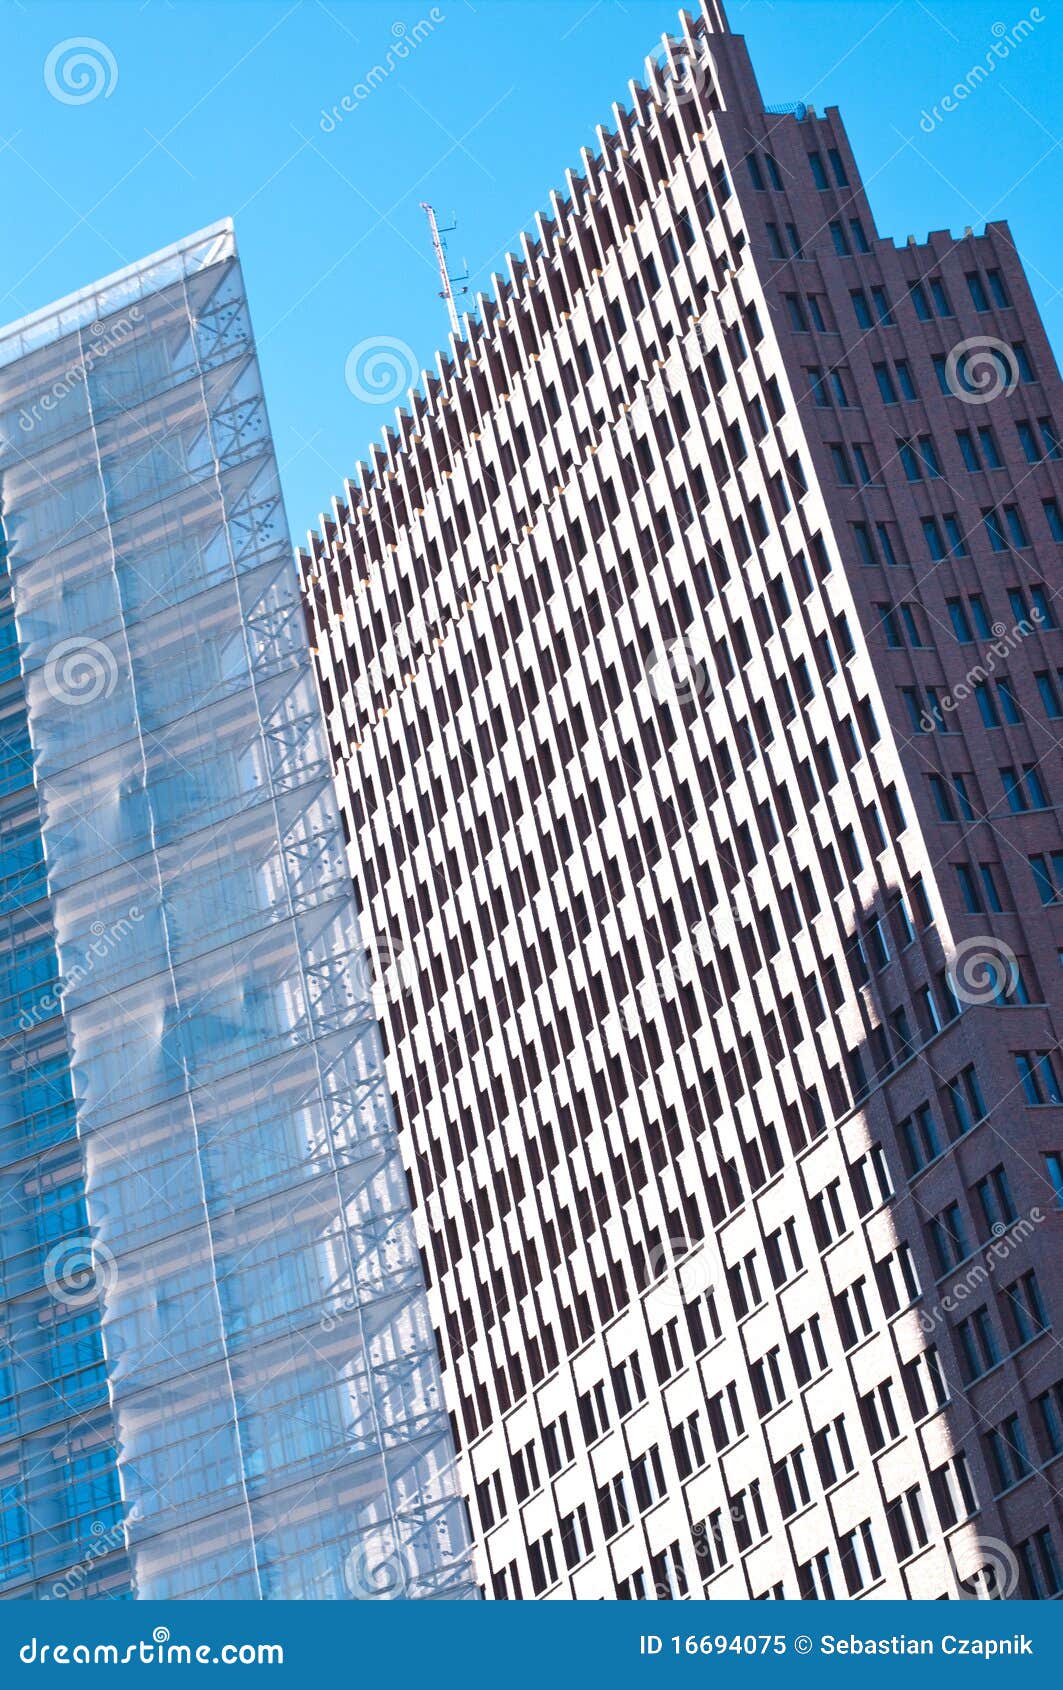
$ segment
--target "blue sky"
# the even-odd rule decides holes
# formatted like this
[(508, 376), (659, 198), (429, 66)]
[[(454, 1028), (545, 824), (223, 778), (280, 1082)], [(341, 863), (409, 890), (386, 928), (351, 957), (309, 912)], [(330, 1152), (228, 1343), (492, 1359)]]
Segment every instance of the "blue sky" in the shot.
[[(221, 216), (235, 216), (293, 534), (299, 540), (389, 417), (390, 407), (358, 401), (344, 377), (350, 350), (365, 339), (387, 336), (411, 348), (418, 366), (432, 362), (448, 331), (419, 201), (460, 220), (449, 246), (455, 266), (467, 258), (472, 290), (481, 289), (563, 176), (676, 15), (670, 0), (352, 0), (79, 0), (74, 4), (0, 0), (0, 169), (7, 212), (0, 256), (0, 322), (6, 322)], [(842, 108), (881, 232), (897, 238), (1008, 217), (1056, 348), (1063, 346), (1063, 154), (1057, 88), (1063, 61), (1063, 0), (963, 0), (729, 0), (731, 26), (746, 35), (767, 103), (799, 100)], [(61, 43), (86, 36), (104, 45), (99, 96), (77, 104), (56, 98), (45, 81), (46, 60)], [(964, 104), (926, 134), (919, 118), (986, 56), (1001, 31), (1032, 17), (1031, 33)], [(407, 56), (331, 129), (326, 113), (404, 38)], [(62, 89), (62, 59), (51, 78)]]

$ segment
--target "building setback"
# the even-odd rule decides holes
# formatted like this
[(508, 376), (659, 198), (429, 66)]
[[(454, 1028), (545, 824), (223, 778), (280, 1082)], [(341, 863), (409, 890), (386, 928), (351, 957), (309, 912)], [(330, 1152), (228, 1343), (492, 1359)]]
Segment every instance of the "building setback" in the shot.
[(3, 1376), (0, 1433), (3, 1597), (332, 1598), (475, 1595), (451, 1441), (365, 966), (233, 230), (223, 222), (0, 332), (0, 508), (3, 548), (0, 798), (3, 996), (0, 1006), (0, 1113)]
[(1063, 391), (1006, 224), (898, 247), (879, 236), (837, 111), (765, 110), (742, 43), (711, 0), (663, 50), (469, 323), (312, 538), (301, 564), (357, 889), (379, 955), (386, 1051), (485, 1592), (496, 1597), (1050, 1596), (1061, 1588), (1058, 1463), (1063, 1441), (1061, 1224), (1063, 923), (1061, 570)]

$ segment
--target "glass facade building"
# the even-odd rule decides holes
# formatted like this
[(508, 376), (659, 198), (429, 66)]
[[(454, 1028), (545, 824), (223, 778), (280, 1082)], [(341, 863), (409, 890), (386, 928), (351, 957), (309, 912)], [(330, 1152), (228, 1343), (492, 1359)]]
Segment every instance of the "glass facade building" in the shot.
[(0, 333), (0, 515), (3, 525), (0, 794), (3, 995), (0, 1005), (2, 1359), (0, 1365), (0, 1595), (354, 1599), (475, 1595), (435, 1350), (284, 512), (232, 229), (214, 227)]

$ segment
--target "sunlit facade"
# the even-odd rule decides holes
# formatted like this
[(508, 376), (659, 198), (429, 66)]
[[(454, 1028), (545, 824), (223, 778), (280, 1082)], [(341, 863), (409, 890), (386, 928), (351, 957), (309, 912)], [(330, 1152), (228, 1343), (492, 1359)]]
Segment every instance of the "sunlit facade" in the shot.
[(4, 1380), (0, 1397), (0, 1593), (15, 1597), (399, 1598), (473, 1595), (430, 1321), (393, 1124), (262, 391), (231, 227), (222, 223), (0, 333), (0, 504), (5, 540), (2, 669), (3, 994), (0, 1054)]
[(480, 1579), (494, 1599), (1056, 1597), (1063, 1589), (1063, 1380), (1058, 1335), (1063, 1316), (1063, 842), (1061, 836), (1063, 389), (1007, 225), (898, 245), (880, 236), (838, 111), (768, 105), (717, 0), (702, 0), (611, 114), (476, 310), (307, 543), (303, 582), (362, 910), (387, 958), (386, 1049), (476, 1535)]

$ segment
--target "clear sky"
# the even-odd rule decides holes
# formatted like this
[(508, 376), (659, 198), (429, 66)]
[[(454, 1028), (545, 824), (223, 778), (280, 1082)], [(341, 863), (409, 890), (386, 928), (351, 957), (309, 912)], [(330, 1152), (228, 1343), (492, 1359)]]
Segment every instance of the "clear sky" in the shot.
[[(449, 246), (455, 268), (467, 258), (472, 290), (488, 291), (489, 277), (609, 113), (677, 13), (670, 0), (247, 0), (0, 0), (0, 168), (6, 212), (0, 254), (0, 322), (7, 322), (226, 214), (235, 217), (293, 535), (298, 541), (390, 416), (391, 406), (359, 400), (346, 379), (350, 351), (362, 341), (384, 336), (410, 348), (417, 367), (430, 363), (448, 333), (420, 201), (460, 220)], [(1063, 71), (1063, 0), (823, 0), (729, 0), (731, 26), (746, 35), (766, 101), (840, 106), (867, 183), (880, 233), (897, 238), (1008, 217), (1057, 352), (1063, 343), (1063, 118), (1057, 93)], [(1030, 33), (958, 109), (927, 131), (920, 119), (1022, 18), (1034, 21)], [(390, 71), (337, 122), (326, 116), (377, 64)], [(88, 36), (93, 66), (79, 68), (59, 46)]]

